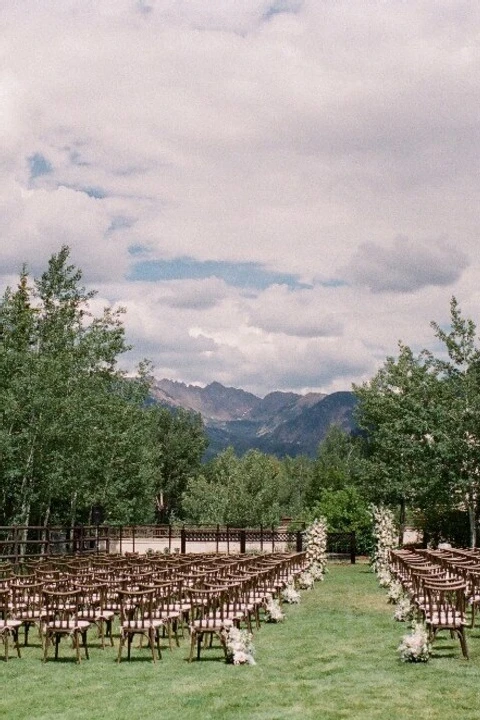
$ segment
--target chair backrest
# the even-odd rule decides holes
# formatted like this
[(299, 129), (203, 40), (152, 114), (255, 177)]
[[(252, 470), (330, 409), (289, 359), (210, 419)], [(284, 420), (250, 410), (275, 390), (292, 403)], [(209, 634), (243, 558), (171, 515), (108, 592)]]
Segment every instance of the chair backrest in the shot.
[(24, 584), (17, 581), (11, 584), (10, 593), (10, 598), (13, 616), (18, 619), (35, 619), (40, 618), (43, 605), (43, 586), (41, 583), (31, 584), (32, 583)]
[(64, 630), (78, 626), (78, 614), (83, 602), (83, 593), (80, 589), (61, 591), (43, 589), (43, 596), (45, 615), (49, 624), (51, 623), (52, 627)]
[(152, 617), (154, 613), (155, 603), (154, 605), (155, 591), (153, 587), (148, 589), (136, 591), (120, 590), (118, 594), (120, 609), (120, 621), (123, 627), (134, 629), (139, 629), (148, 628)]
[(424, 583), (424, 588), (426, 597), (427, 615), (432, 623), (439, 626), (450, 627), (462, 627), (465, 623), (465, 595), (466, 585), (464, 582), (427, 579)]
[(207, 589), (203, 588), (193, 588), (189, 587), (184, 589), (192, 608), (192, 619), (201, 625), (205, 624), (206, 627), (219, 626), (228, 618), (228, 596), (225, 588), (211, 588)]

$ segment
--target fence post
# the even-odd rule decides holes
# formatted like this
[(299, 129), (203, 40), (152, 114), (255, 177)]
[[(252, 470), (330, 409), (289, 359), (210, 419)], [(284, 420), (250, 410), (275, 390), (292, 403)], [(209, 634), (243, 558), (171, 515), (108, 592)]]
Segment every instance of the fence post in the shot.
[(135, 541), (136, 537), (136, 529), (134, 524), (132, 527), (132, 552), (135, 553), (136, 549)]
[(260, 527), (260, 550), (263, 554), (263, 524), (261, 524)]
[(299, 530), (297, 530), (296, 535), (296, 552), (300, 553), (303, 549), (303, 541), (302, 532)]
[(186, 532), (184, 524), (181, 529), (181, 548), (180, 550), (181, 554), (186, 554)]
[(219, 542), (220, 532), (220, 528), (219, 524), (217, 524), (216, 529), (216, 552), (218, 555), (219, 551)]
[(172, 527), (170, 522), (168, 528), (169, 528), (168, 533), (168, 543), (169, 553), (173, 552), (172, 551)]
[(245, 529), (241, 529), (240, 532), (240, 554), (245, 554), (246, 550), (246, 533)]
[(272, 553), (276, 552), (275, 551), (275, 529), (273, 523), (271, 527), (272, 539)]
[(356, 562), (356, 536), (355, 531), (352, 531), (350, 537), (350, 552), (351, 564), (355, 564)]

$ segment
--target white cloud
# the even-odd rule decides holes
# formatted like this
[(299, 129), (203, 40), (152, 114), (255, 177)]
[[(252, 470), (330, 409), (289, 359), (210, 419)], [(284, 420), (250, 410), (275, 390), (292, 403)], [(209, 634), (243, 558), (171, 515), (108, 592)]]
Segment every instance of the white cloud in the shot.
[(401, 293), (414, 292), (427, 286), (451, 286), (461, 275), (468, 265), (467, 257), (462, 251), (450, 245), (442, 239), (429, 243), (412, 242), (408, 237), (397, 237), (391, 246), (383, 246), (373, 243), (367, 243), (360, 245), (346, 270), (346, 275), (355, 283), (366, 286), (374, 292), (397, 292)]
[[(138, 350), (130, 357), (151, 354), (162, 374), (192, 382), (224, 381), (265, 391), (278, 387), (341, 388), (373, 371), (399, 338), (422, 346), (432, 341), (429, 320), (445, 316), (452, 292), (473, 317), (478, 310), (478, 121), (480, 5), (474, 0), (457, 3), (319, 2), (281, 0), (53, 0), (47, 3), (3, 3), (2, 70), (0, 77), (0, 203), (0, 273), (5, 280), (25, 262), (40, 273), (51, 253), (67, 242), (88, 283), (100, 289), (103, 300), (127, 304), (127, 329)], [(253, 262), (273, 273), (293, 274), (313, 288), (294, 291), (278, 285), (248, 295), (215, 279), (143, 283), (128, 281), (135, 258), (128, 250), (143, 247), (154, 261), (188, 256), (199, 261)], [(29, 157), (42, 156), (52, 171), (32, 178)], [(346, 279), (352, 287), (337, 286)]]

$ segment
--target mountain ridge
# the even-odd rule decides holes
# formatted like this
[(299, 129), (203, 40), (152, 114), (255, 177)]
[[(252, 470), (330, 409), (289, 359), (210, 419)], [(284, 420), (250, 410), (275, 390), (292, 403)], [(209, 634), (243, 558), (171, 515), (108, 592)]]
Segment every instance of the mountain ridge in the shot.
[(225, 386), (215, 381), (204, 387), (184, 383), (163, 378), (152, 383), (151, 396), (154, 401), (172, 409), (182, 408), (202, 415), (209, 441), (209, 447), (206, 455), (208, 459), (231, 445), (239, 455), (253, 448), (280, 457), (302, 455), (313, 456), (333, 423), (350, 433), (356, 428), (353, 414), (356, 402), (353, 392), (341, 391), (328, 394), (311, 392), (303, 395), (292, 392), (274, 391), (262, 398), (241, 389)]

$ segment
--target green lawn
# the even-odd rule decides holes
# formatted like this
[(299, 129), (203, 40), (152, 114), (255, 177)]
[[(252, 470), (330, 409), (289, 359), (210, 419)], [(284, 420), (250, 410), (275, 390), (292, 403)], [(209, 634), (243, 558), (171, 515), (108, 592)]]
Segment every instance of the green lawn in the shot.
[(94, 720), (98, 718), (109, 720), (174, 720), (231, 720), (338, 720), (342, 718), (396, 720), (469, 720), (478, 719), (480, 708), (480, 628), (468, 632), (470, 662), (463, 659), (458, 641), (446, 635), (435, 644), (433, 657), (428, 664), (401, 664), (397, 658), (396, 648), (407, 627), (392, 620), (392, 609), (366, 565), (347, 566), (333, 565), (323, 584), (318, 582), (314, 590), (303, 592), (301, 605), (284, 607), (288, 616), (282, 625), (264, 625), (255, 635), (257, 665), (236, 667), (224, 664), (219, 646), (203, 651), (201, 662), (187, 663), (188, 645), (187, 638), (172, 653), (165, 647), (162, 661), (152, 665), (147, 650), (133, 650), (134, 660), (115, 664), (116, 649), (108, 648), (102, 651), (92, 631), (91, 659), (78, 666), (73, 662), (73, 651), (64, 640), (59, 647), (62, 661), (43, 663), (35, 629), (30, 632), (33, 646), (23, 651), (21, 661), (11, 651), (9, 663), (0, 662), (0, 717), (18, 720)]

